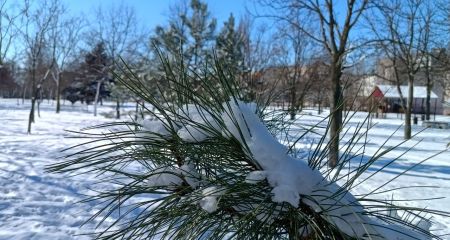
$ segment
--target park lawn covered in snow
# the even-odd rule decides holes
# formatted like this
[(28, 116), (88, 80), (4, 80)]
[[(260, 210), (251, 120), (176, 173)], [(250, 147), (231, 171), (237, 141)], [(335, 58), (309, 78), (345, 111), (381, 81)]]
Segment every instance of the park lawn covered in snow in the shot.
[[(23, 105), (17, 105), (17, 100), (5, 99), (0, 99), (0, 239), (68, 239), (72, 238), (76, 239), (91, 238), (86, 236), (73, 236), (91, 231), (96, 226), (91, 223), (80, 229), (80, 225), (85, 221), (99, 208), (94, 202), (86, 203), (76, 203), (85, 198), (82, 194), (89, 194), (89, 188), (97, 188), (102, 186), (93, 186), (99, 180), (89, 175), (70, 177), (63, 174), (49, 174), (44, 171), (45, 166), (61, 160), (61, 150), (84, 141), (79, 139), (66, 137), (73, 135), (65, 130), (80, 130), (80, 128), (111, 121), (100, 115), (95, 118), (92, 113), (93, 106), (88, 107), (80, 105), (70, 106), (70, 104), (64, 105), (60, 114), (55, 113), (55, 105), (45, 102), (41, 103), (41, 117), (36, 116), (36, 123), (32, 125), (32, 135), (26, 135), (29, 107), (29, 100)], [(112, 107), (104, 106), (100, 108), (100, 112), (113, 111)]]
[[(84, 127), (111, 121), (100, 114), (95, 118), (92, 113), (93, 107), (80, 105), (64, 105), (60, 114), (55, 114), (52, 103), (43, 102), (41, 106), (41, 118), (37, 117), (31, 135), (26, 134), (27, 119), (29, 112), (29, 103), (17, 105), (17, 100), (0, 99), (0, 239), (66, 239), (70, 236), (77, 239), (90, 237), (77, 235), (95, 230), (95, 221), (80, 228), (80, 225), (101, 207), (96, 202), (76, 203), (86, 197), (82, 194), (94, 194), (89, 188), (100, 189), (109, 187), (104, 183), (98, 183), (95, 175), (85, 175), (69, 177), (63, 174), (49, 174), (44, 171), (45, 166), (63, 160), (59, 157), (64, 155), (61, 150), (86, 140), (66, 137), (74, 135), (64, 130), (78, 130)], [(440, 188), (422, 188), (402, 189), (386, 194), (380, 194), (380, 198), (389, 199), (407, 199), (402, 204), (409, 206), (427, 207), (443, 211), (450, 211), (449, 199), (438, 199), (430, 201), (420, 201), (420, 199), (431, 198), (450, 197), (450, 152), (446, 151), (422, 163), (388, 185), (384, 189), (400, 188), (408, 186), (436, 186)], [(358, 188), (356, 192), (366, 192), (377, 187), (388, 179), (395, 177), (418, 162), (445, 149), (450, 139), (450, 130), (426, 129), (413, 139), (387, 154), (386, 158), (380, 159), (367, 171), (369, 175), (391, 159), (401, 155), (398, 160)], [(375, 126), (369, 131), (369, 136), (365, 151), (366, 155), (374, 154), (391, 134), (391, 139), (383, 148), (395, 145), (402, 141), (402, 129), (393, 134), (402, 121), (391, 114), (388, 119), (374, 119)], [(433, 218), (432, 228), (442, 234), (450, 232), (450, 220), (440, 216)], [(321, 116), (303, 115), (296, 122), (302, 126), (316, 123), (321, 120)], [(344, 130), (354, 131), (358, 122), (365, 118), (365, 113), (357, 113)], [(99, 109), (100, 113), (114, 112), (113, 105), (106, 104)], [(311, 141), (306, 144), (302, 143), (305, 148), (321, 136), (310, 134)], [(412, 130), (417, 133), (424, 128), (415, 125)], [(407, 153), (402, 155), (406, 149), (417, 145)], [(450, 121), (449, 117), (440, 117), (441, 120)], [(106, 221), (114, 221), (113, 216)], [(344, 137), (344, 141), (350, 137)]]

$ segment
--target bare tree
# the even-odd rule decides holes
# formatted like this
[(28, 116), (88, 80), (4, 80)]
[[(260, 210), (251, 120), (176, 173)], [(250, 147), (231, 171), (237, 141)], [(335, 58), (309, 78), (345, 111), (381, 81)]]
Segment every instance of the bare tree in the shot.
[(274, 58), (274, 43), (267, 40), (269, 32), (268, 26), (264, 24), (256, 25), (248, 15), (247, 15), (240, 19), (237, 30), (242, 42), (243, 64), (241, 86), (245, 91), (248, 99), (253, 101), (258, 99), (262, 101), (272, 97), (272, 90), (275, 86), (272, 85), (275, 83), (264, 82), (259, 79), (263, 76), (266, 69), (273, 64)]
[(19, 85), (24, 86), (26, 84), (21, 84), (16, 81), (14, 74), (17, 68), (16, 60), (14, 58), (18, 55), (14, 41), (17, 37), (19, 28), (19, 24), (20, 16), (24, 13), (20, 11), (17, 11), (11, 6), (12, 2), (7, 0), (0, 0), (0, 62), (1, 88), (1, 95), (6, 94), (8, 91), (7, 95), (16, 95), (16, 93), (19, 89)]
[[(338, 15), (336, 7), (338, 1), (328, 0), (321, 1), (317, 0), (259, 0), (263, 5), (274, 11), (266, 13), (260, 15), (274, 18), (280, 21), (286, 22), (295, 26), (326, 49), (330, 59), (329, 75), (331, 88), (330, 99), (330, 126), (329, 130), (330, 138), (328, 163), (330, 167), (336, 166), (339, 158), (339, 137), (342, 125), (342, 118), (343, 102), (341, 77), (343, 72), (346, 55), (351, 51), (350, 44), (350, 35), (355, 26), (358, 22), (362, 14), (367, 8), (369, 4), (369, 0), (355, 1), (357, 0), (349, 0), (342, 4), (344, 11)], [(308, 16), (317, 21), (319, 31), (311, 32), (309, 28), (307, 29), (293, 21), (293, 17), (299, 14), (303, 14)], [(339, 15), (344, 17), (341, 22)]]
[[(427, 35), (427, 29), (429, 29), (430, 19), (430, 15), (423, 18), (425, 2), (424, 0), (409, 0), (403, 1), (399, 0), (391, 1), (391, 0), (378, 3), (375, 13), (371, 14), (372, 18), (369, 22), (374, 34), (378, 40), (378, 46), (383, 50), (384, 54), (389, 60), (393, 72), (392, 76), (397, 84), (397, 88), (399, 92), (402, 106), (405, 110), (405, 116), (404, 139), (411, 139), (411, 117), (413, 106), (414, 92), (413, 92), (416, 75), (423, 65), (427, 57), (423, 53), (424, 47), (428, 44)], [(408, 88), (406, 107), (403, 101), (404, 98), (400, 86), (403, 82), (403, 78), (407, 78)]]
[(11, 9), (8, 4), (11, 1), (4, 0), (0, 0), (0, 68), (4, 64), (6, 59), (7, 55), (13, 46), (13, 41), (17, 37), (18, 33), (18, 29), (17, 27), (19, 19), (23, 13), (22, 11), (14, 12), (14, 9)]
[[(303, 16), (297, 13), (296, 18), (296, 27), (290, 24), (280, 24), (277, 34), (279, 38), (279, 47), (282, 53), (280, 67), (283, 68), (283, 79), (285, 82), (281, 84), (285, 87), (288, 94), (289, 110), (291, 120), (295, 119), (296, 114), (303, 106), (306, 94), (312, 85), (312, 79), (305, 78), (309, 71), (307, 67), (310, 59), (314, 53), (314, 46), (310, 38), (302, 31), (297, 26), (301, 24), (303, 29), (307, 29), (311, 24), (307, 16)], [(314, 30), (310, 29), (311, 33)]]
[(50, 0), (40, 1), (38, 6), (34, 5), (31, 1), (27, 0), (24, 3), (23, 10), (24, 14), (22, 18), (24, 28), (20, 32), (24, 42), (24, 50), (29, 60), (29, 64), (28, 69), (30, 74), (31, 88), (31, 107), (29, 117), (27, 133), (31, 133), (31, 125), (35, 120), (35, 104), (43, 81), (47, 78), (49, 71), (46, 72), (43, 77), (38, 80), (37, 77), (37, 73), (38, 61), (43, 58), (44, 50), (46, 46), (46, 34), (51, 30), (52, 24), (51, 24), (59, 10), (60, 6), (57, 0)]
[[(120, 57), (126, 59), (135, 54), (140, 42), (142, 41), (142, 35), (137, 21), (135, 9), (122, 3), (119, 5), (114, 5), (105, 10), (100, 6), (95, 13), (97, 17), (90, 34), (89, 41), (94, 42), (100, 42), (104, 43), (105, 49), (108, 55), (112, 60), (110, 70), (114, 71), (115, 64), (117, 64)], [(120, 97), (116, 94), (116, 118), (120, 118)], [(97, 103), (96, 101), (94, 107), (96, 110)]]
[(431, 106), (431, 93), (436, 81), (437, 75), (443, 73), (442, 65), (445, 61), (444, 58), (445, 54), (443, 53), (442, 49), (438, 48), (439, 44), (437, 40), (438, 26), (437, 12), (435, 10), (435, 6), (432, 1), (425, 4), (424, 10), (421, 12), (420, 17), (423, 23), (423, 45), (420, 51), (424, 58), (422, 66), (425, 77), (426, 92), (426, 96), (425, 115), (426, 120), (430, 120)]
[(450, 45), (449, 41), (450, 37), (450, 6), (447, 1), (428, 1), (422, 16), (425, 22), (423, 55), (426, 56), (423, 66), (427, 89), (426, 107), (425, 111), (427, 120), (429, 120), (431, 111), (431, 99), (430, 101), (431, 90), (436, 85), (442, 88), (442, 98), (445, 102), (450, 83)]
[(63, 5), (61, 6), (58, 13), (56, 13), (52, 23), (52, 27), (48, 33), (48, 39), (51, 50), (51, 55), (53, 66), (51, 73), (52, 79), (54, 80), (56, 87), (55, 93), (56, 105), (56, 113), (60, 113), (60, 102), (61, 88), (62, 74), (76, 52), (80, 38), (84, 23), (82, 19), (78, 17), (74, 17), (64, 18), (67, 12)]
[(308, 71), (306, 75), (307, 81), (311, 83), (311, 86), (307, 94), (307, 98), (312, 102), (318, 107), (318, 114), (322, 114), (322, 109), (326, 103), (326, 97), (330, 90), (328, 82), (329, 78), (328, 76), (329, 72), (329, 67), (325, 62), (323, 57), (316, 57), (308, 66)]

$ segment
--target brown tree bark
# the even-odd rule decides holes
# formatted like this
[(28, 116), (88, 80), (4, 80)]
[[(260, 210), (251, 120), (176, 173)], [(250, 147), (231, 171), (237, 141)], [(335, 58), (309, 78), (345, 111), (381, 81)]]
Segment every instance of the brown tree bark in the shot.
[(341, 83), (340, 79), (342, 74), (342, 68), (339, 63), (333, 62), (331, 68), (330, 74), (331, 82), (331, 90), (332, 92), (330, 100), (330, 138), (328, 160), (328, 164), (330, 167), (334, 167), (337, 165), (339, 158), (339, 147), (340, 133), (342, 125), (342, 113), (343, 109), (342, 98), (342, 90)]
[(116, 119), (120, 119), (120, 100), (121, 99), (117, 98), (116, 103)]
[(58, 78), (56, 84), (57, 84), (56, 99), (56, 113), (59, 113), (60, 111), (60, 103), (61, 87), (61, 78), (62, 74), (60, 73), (58, 73)]
[(32, 73), (32, 79), (31, 95), (32, 93), (31, 100), (31, 107), (29, 115), (28, 126), (27, 133), (30, 134), (31, 134), (31, 124), (34, 123), (35, 119), (35, 114), (34, 116), (35, 108), (35, 104), (37, 96), (36, 85), (36, 67), (34, 62), (33, 60)]
[(434, 84), (427, 83), (426, 90), (427, 91), (426, 102), (425, 118), (426, 120), (430, 120), (431, 110), (431, 95), (432, 85)]
[(408, 94), (407, 105), (405, 115), (404, 139), (410, 139), (411, 137), (411, 121), (413, 104), (414, 94), (413, 96), (414, 80), (414, 76), (410, 74), (408, 76)]
[(101, 84), (103, 80), (98, 80), (96, 88), (96, 93), (94, 99), (94, 116), (97, 116), (97, 108), (99, 97)]

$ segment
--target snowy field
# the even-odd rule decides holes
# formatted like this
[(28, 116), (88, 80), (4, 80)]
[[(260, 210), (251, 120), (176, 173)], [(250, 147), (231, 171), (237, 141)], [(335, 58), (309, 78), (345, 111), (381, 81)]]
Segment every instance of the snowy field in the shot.
[[(100, 184), (96, 186), (95, 176), (86, 175), (71, 177), (60, 174), (50, 174), (43, 171), (46, 165), (61, 161), (62, 149), (76, 144), (83, 140), (65, 137), (72, 135), (64, 130), (78, 130), (85, 127), (113, 120), (104, 117), (105, 113), (114, 112), (113, 104), (106, 104), (99, 109), (99, 116), (93, 117), (93, 106), (72, 105), (68, 103), (62, 106), (62, 113), (54, 114), (55, 104), (44, 101), (41, 106), (41, 117), (36, 117), (36, 122), (33, 126), (31, 135), (26, 135), (27, 119), (29, 112), (29, 100), (24, 105), (16, 100), (0, 99), (0, 239), (90, 239), (80, 234), (93, 231), (96, 222), (90, 223), (80, 228), (80, 225), (101, 207), (94, 202), (86, 203), (76, 203), (85, 198), (82, 194), (90, 194), (89, 188), (104, 187)], [(394, 193), (394, 199), (405, 199), (404, 205), (430, 208), (450, 212), (450, 151), (445, 151), (411, 170), (385, 187), (384, 189), (401, 188), (407, 186), (435, 186), (440, 188), (416, 188), (402, 189)], [(376, 188), (388, 179), (393, 178), (418, 162), (444, 150), (450, 141), (450, 130), (426, 129), (410, 141), (392, 151), (384, 158), (379, 160), (368, 170), (368, 174), (372, 173), (391, 159), (400, 156), (398, 160), (357, 190), (362, 192)], [(398, 127), (403, 121), (390, 114), (387, 119), (374, 119), (375, 126), (370, 130), (366, 153), (368, 155), (375, 153), (385, 141)], [(450, 233), (450, 219), (437, 216), (432, 219), (433, 223), (432, 229), (441, 234)], [(395, 145), (402, 141), (403, 132), (401, 128), (382, 149)], [(313, 124), (319, 121), (319, 117), (306, 115), (299, 118), (298, 124)], [(365, 118), (365, 113), (358, 113), (347, 127), (352, 132), (357, 123)], [(418, 125), (413, 127), (414, 134), (424, 129)], [(450, 117), (438, 116), (438, 120), (450, 121)], [(381, 198), (391, 199), (393, 193), (389, 193)], [(425, 198), (438, 198), (431, 201), (420, 201)], [(415, 147), (407, 153), (401, 155), (412, 146)], [(131, 104), (127, 110), (133, 110)], [(442, 238), (450, 239), (450, 235)]]
[[(70, 134), (64, 130), (79, 130), (80, 128), (110, 121), (101, 115), (93, 117), (93, 106), (88, 107), (79, 105), (70, 106), (70, 103), (63, 105), (61, 114), (54, 114), (55, 105), (45, 102), (41, 104), (41, 117), (36, 117), (36, 122), (32, 127), (32, 135), (26, 135), (29, 103), (17, 105), (17, 100), (0, 99), (0, 239), (90, 239), (85, 236), (73, 236), (91, 231), (96, 226), (91, 223), (80, 229), (80, 225), (94, 213), (96, 208), (95, 203), (75, 203), (85, 198), (81, 195), (88, 193), (88, 189), (97, 181), (93, 176), (84, 175), (70, 178), (60, 174), (50, 174), (43, 171), (46, 165), (59, 161), (62, 155), (61, 150), (77, 143), (81, 140), (66, 138)], [(113, 107), (103, 106), (99, 108), (99, 113), (113, 111)]]

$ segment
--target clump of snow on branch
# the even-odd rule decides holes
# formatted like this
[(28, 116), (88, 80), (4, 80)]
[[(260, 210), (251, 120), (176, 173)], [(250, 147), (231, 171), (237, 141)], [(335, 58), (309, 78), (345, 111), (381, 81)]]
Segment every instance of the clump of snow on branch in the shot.
[(264, 171), (252, 171), (247, 175), (245, 180), (246, 182), (247, 183), (254, 184), (258, 182), (262, 181), (267, 178), (267, 173)]
[(167, 136), (170, 135), (170, 131), (167, 128), (167, 124), (164, 122), (160, 120), (155, 120), (145, 119), (141, 122), (141, 126), (142, 126), (144, 130), (163, 136)]
[(182, 107), (179, 112), (180, 120), (182, 126), (177, 133), (179, 137), (183, 140), (187, 142), (200, 142), (211, 136), (211, 133), (206, 130), (209, 129), (219, 129), (219, 125), (214, 119), (211, 113), (207, 110), (203, 108), (193, 104), (187, 104)]
[(200, 182), (199, 183), (200, 176), (196, 171), (194, 165), (190, 163), (187, 163), (178, 168), (174, 167), (164, 167), (156, 169), (152, 173), (146, 180), (147, 185), (153, 187), (169, 186), (173, 185), (174, 186), (178, 186), (182, 185), (183, 181), (184, 181), (194, 189), (198, 187)]
[(200, 180), (200, 175), (196, 172), (195, 167), (192, 163), (189, 162), (190, 159), (188, 158), (186, 159), (187, 163), (186, 163), (179, 168), (182, 170), (182, 174), (184, 177), (184, 178), (188, 185), (189, 185), (194, 189), (198, 187), (200, 183), (199, 178)]
[(138, 122), (138, 124), (142, 127), (141, 131), (136, 132), (135, 136), (137, 141), (144, 139), (150, 138), (155, 139), (159, 139), (167, 137), (171, 135), (167, 122), (161, 119), (143, 119)]
[(208, 187), (202, 190), (202, 195), (204, 196), (199, 202), (200, 207), (204, 210), (210, 213), (215, 212), (218, 208), (218, 198), (224, 194), (224, 189), (221, 189), (215, 186), (211, 186), (213, 187)]
[(165, 186), (176, 185), (181, 185), (183, 181), (180, 177), (180, 173), (179, 169), (175, 169), (167, 167), (163, 168), (160, 168), (153, 171), (152, 175), (147, 178), (146, 181), (147, 185), (153, 187)]

